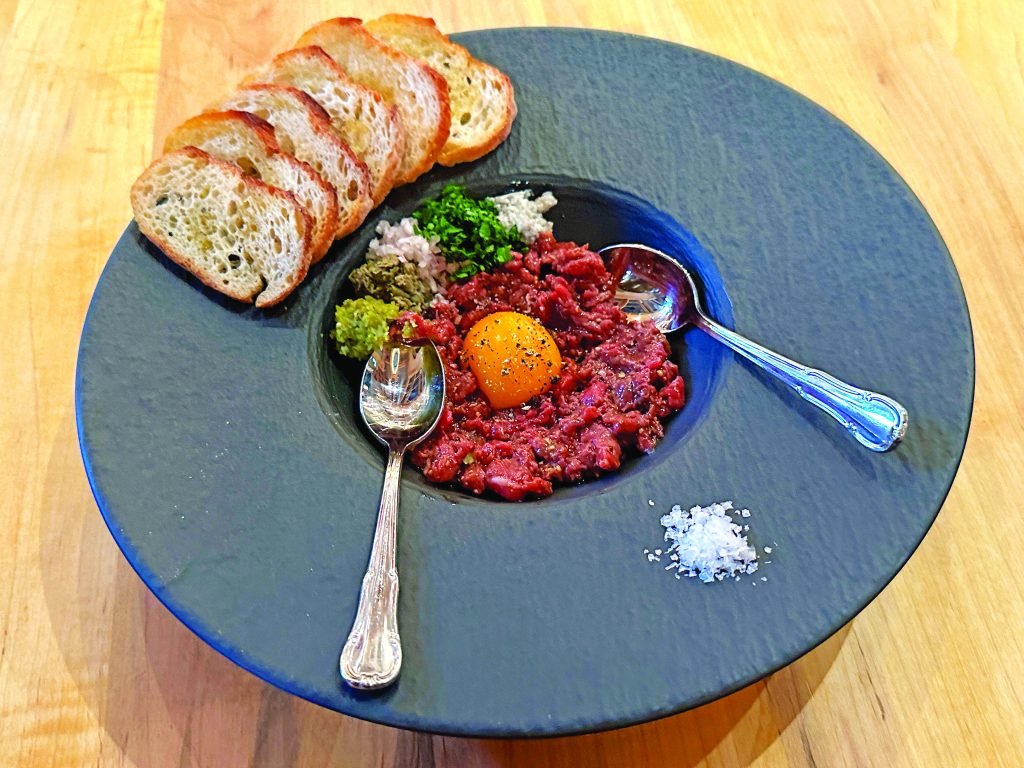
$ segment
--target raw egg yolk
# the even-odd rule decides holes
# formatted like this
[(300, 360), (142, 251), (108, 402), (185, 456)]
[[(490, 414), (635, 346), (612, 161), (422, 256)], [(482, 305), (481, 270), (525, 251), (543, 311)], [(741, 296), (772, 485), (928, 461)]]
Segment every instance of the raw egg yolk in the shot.
[(463, 356), (476, 378), (479, 386), (494, 409), (515, 407), (547, 391), (557, 379), (562, 365), (561, 355), (551, 334), (534, 318), (517, 312), (503, 311), (486, 316), (473, 325), (466, 337), (463, 347)]

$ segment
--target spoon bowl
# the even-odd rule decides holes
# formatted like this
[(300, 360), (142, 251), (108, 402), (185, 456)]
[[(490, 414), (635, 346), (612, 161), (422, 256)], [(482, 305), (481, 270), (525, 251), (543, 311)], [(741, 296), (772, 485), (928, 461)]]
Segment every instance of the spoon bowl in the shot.
[(441, 413), (445, 393), (443, 367), (436, 348), (431, 342), (398, 343), (388, 342), (373, 353), (366, 363), (360, 386), (359, 409), (364, 422), (373, 435), (386, 446), (403, 445), (407, 448), (419, 443), (431, 433)]
[(689, 272), (680, 264), (661, 252), (639, 244), (619, 244), (600, 249), (599, 254), (603, 256), (617, 286), (616, 301), (632, 320), (652, 320), (658, 329), (666, 334), (692, 323), (694, 313), (702, 313), (695, 284)]
[(665, 334), (690, 325), (697, 327), (786, 384), (802, 397), (833, 417), (863, 446), (877, 452), (888, 451), (904, 438), (908, 424), (907, 410), (889, 396), (852, 386), (820, 370), (805, 366), (748, 339), (714, 321), (702, 308), (696, 282), (691, 274), (676, 260), (656, 249), (638, 243), (627, 243), (608, 246), (599, 250), (617, 287), (616, 301), (627, 316), (634, 321), (650, 320)]
[(396, 560), (396, 536), (401, 470), (406, 450), (428, 437), (439, 422), (445, 398), (444, 368), (436, 348), (429, 340), (408, 343), (388, 341), (371, 356), (366, 364), (360, 387), (360, 414), (373, 435), (388, 447), (389, 453), (377, 524), (367, 570), (363, 580), (355, 619), (339, 660), (340, 676), (353, 688), (369, 690), (385, 687), (397, 678), (403, 660), (397, 617), (399, 584)]

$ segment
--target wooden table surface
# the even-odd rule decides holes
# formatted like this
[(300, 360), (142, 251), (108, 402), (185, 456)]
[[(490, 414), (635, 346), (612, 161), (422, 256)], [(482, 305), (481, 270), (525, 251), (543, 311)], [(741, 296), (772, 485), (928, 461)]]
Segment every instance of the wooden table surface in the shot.
[[(1024, 529), (1021, 366), (1024, 329), (1017, 310), (1024, 290), (1024, 8), (1018, 0), (783, 1), (511, 0), (504, 2), (279, 2), (240, 0), (140, 0), (57, 2), (0, 0), (0, 142), (5, 180), (0, 189), (3, 226), (0, 383), (0, 511), (0, 764), (26, 766), (502, 766), (643, 768), (647, 766), (1024, 765), (1024, 580), (1015, 566)], [(599, 735), (534, 742), (479, 741), (417, 735), (340, 716), (273, 689), (206, 647), (154, 600), (123, 559), (97, 513), (81, 464), (75, 433), (73, 374), (80, 329), (97, 276), (130, 215), (126, 191), (169, 126), (195, 111), (318, 19), (336, 15), (374, 16), (392, 9), (433, 15), (446, 31), (520, 25), (590, 26), (658, 36), (726, 56), (782, 81), (831, 110), (875, 146), (919, 194), (953, 253), (971, 308), (977, 351), (977, 387), (973, 426), (961, 470), (938, 521), (917, 554), (889, 588), (835, 638), (769, 679), (703, 708), (654, 723)]]

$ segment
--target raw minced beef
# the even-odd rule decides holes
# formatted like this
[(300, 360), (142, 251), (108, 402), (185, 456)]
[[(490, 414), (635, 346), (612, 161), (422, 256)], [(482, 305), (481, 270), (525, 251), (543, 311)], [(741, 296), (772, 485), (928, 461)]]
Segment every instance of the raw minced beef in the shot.
[[(531, 249), (496, 270), (450, 285), (446, 295), (422, 316), (412, 313), (401, 316), (391, 329), (394, 334), (411, 325), (415, 336), (432, 339), (441, 351), (446, 367), (447, 401), (438, 427), (431, 437), (412, 451), (412, 460), (432, 482), (454, 482), (477, 494), (488, 491), (510, 500), (549, 495), (558, 482), (577, 482), (618, 468), (627, 450), (651, 451), (663, 434), (662, 419), (683, 407), (685, 389), (665, 336), (650, 322), (629, 322), (613, 300), (614, 286), (600, 256), (582, 245), (556, 242), (549, 233), (541, 233)], [(552, 333), (563, 357), (563, 370), (551, 390), (518, 408), (493, 410), (461, 356), (464, 336), (479, 319), (497, 311), (515, 311), (535, 317)]]

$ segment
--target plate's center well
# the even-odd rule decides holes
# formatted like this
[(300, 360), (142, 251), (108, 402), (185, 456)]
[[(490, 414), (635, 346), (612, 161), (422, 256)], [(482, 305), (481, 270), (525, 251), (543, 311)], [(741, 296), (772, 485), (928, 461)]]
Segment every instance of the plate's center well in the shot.
[[(704, 302), (710, 314), (725, 325), (732, 325), (732, 308), (719, 272), (707, 250), (674, 219), (638, 197), (595, 182), (556, 176), (525, 177), (467, 184), (470, 195), (482, 197), (519, 189), (531, 189), (537, 194), (550, 190), (559, 201), (548, 213), (557, 240), (587, 244), (594, 250), (618, 242), (642, 242), (672, 255), (699, 277)], [(362, 262), (379, 221), (396, 221), (411, 214), (423, 201), (436, 195), (445, 182), (436, 180), (431, 183), (414, 184), (391, 195), (388, 200), (336, 256), (341, 267), (317, 294), (321, 307), (312, 313), (309, 331), (309, 360), (313, 385), (321, 408), (340, 436), (353, 448), (357, 457), (375, 467), (382, 466), (384, 452), (362, 422), (358, 412), (358, 392), (363, 363), (339, 356), (330, 342), (335, 306), (353, 295), (348, 285), (348, 274)], [(695, 328), (669, 335), (673, 359), (685, 381), (686, 401), (681, 411), (665, 422), (665, 435), (651, 455), (630, 455), (619, 470), (577, 486), (559, 486), (551, 499), (576, 496), (599, 491), (616, 480), (642, 471), (650, 462), (659, 461), (680, 449), (689, 434), (698, 427), (722, 381), (730, 353)], [(431, 484), (416, 470), (408, 471), (405, 478), (417, 484), (423, 492), (455, 501), (471, 496), (463, 491)]]

